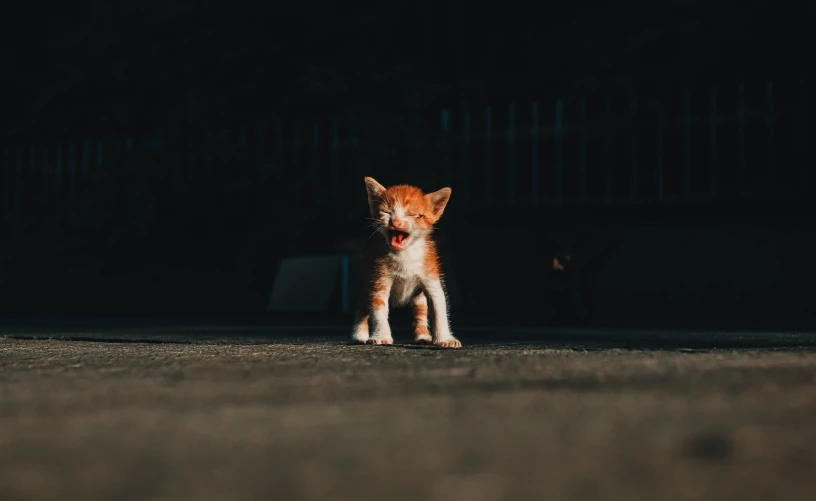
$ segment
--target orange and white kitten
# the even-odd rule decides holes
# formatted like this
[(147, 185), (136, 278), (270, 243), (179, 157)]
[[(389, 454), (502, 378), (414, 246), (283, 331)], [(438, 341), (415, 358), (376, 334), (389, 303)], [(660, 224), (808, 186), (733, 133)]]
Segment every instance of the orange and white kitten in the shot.
[[(462, 343), (453, 336), (449, 327), (446, 294), (443, 286), (438, 255), (435, 244), (430, 237), (434, 225), (440, 218), (451, 195), (451, 188), (444, 188), (426, 195), (418, 187), (399, 185), (386, 188), (369, 176), (365, 181), (373, 225), (382, 238), (369, 239), (363, 256), (361, 297), (358, 303), (352, 342), (371, 344), (394, 344), (389, 323), (389, 307), (412, 305), (414, 316), (414, 344), (432, 344), (445, 348), (460, 348)], [(429, 305), (433, 314), (433, 333), (429, 333), (428, 318)]]

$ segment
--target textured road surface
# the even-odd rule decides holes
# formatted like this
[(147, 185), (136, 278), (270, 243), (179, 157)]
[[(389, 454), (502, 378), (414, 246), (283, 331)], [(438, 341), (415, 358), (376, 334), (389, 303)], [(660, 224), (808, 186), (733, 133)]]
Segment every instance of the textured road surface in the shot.
[(643, 344), (614, 341), (506, 340), (478, 339), (455, 351), (407, 347), (346, 346), (342, 339), (294, 333), (269, 336), (201, 335), (191, 344), (181, 336), (132, 331), (72, 335), (75, 339), (107, 338), (108, 342), (53, 339), (41, 334), (0, 337), (0, 500), (342, 500), (693, 500), (803, 500), (816, 498), (816, 348), (809, 346), (715, 348), (700, 342)]

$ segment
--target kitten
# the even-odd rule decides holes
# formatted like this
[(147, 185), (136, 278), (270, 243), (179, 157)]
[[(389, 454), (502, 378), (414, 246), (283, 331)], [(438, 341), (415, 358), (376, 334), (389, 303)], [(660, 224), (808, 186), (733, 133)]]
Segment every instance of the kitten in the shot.
[[(460, 348), (462, 343), (452, 335), (449, 327), (446, 294), (443, 287), (439, 260), (435, 244), (430, 237), (434, 225), (440, 218), (451, 195), (451, 188), (444, 188), (426, 195), (418, 187), (399, 185), (386, 188), (370, 177), (366, 177), (365, 182), (368, 195), (368, 202), (375, 230), (382, 238), (369, 238), (363, 256), (361, 297), (358, 303), (352, 342), (371, 344), (394, 344), (388, 319), (390, 306), (398, 307), (412, 304), (414, 316), (414, 344), (432, 344), (445, 348)], [(432, 308), (434, 322), (433, 335), (428, 331), (428, 305)]]

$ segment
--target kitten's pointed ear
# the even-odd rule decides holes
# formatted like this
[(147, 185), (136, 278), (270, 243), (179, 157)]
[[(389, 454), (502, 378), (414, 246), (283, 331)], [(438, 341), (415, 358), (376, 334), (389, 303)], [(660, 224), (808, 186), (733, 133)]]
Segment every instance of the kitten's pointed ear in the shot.
[(372, 216), (377, 218), (378, 206), (385, 194), (386, 188), (370, 177), (365, 177), (365, 183), (368, 196), (368, 203)]
[(369, 200), (376, 199), (380, 198), (387, 189), (371, 177), (366, 177), (364, 178)]
[(451, 188), (445, 187), (435, 192), (425, 195), (427, 201), (433, 212), (434, 217), (438, 219), (442, 215), (451, 195)]

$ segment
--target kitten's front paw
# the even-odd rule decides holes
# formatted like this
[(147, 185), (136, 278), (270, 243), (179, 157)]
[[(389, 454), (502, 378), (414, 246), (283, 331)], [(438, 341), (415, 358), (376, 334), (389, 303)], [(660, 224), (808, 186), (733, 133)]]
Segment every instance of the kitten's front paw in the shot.
[(371, 337), (366, 343), (366, 344), (377, 345), (392, 345), (393, 343), (393, 339), (391, 338), (377, 338)]
[(390, 328), (384, 328), (386, 329), (379, 328), (381, 329), (376, 329), (368, 340), (366, 344), (379, 345), (389, 345), (393, 344), (393, 339), (391, 333)]
[(453, 337), (450, 337), (434, 342), (434, 345), (441, 348), (461, 348), (462, 344), (459, 340)]

